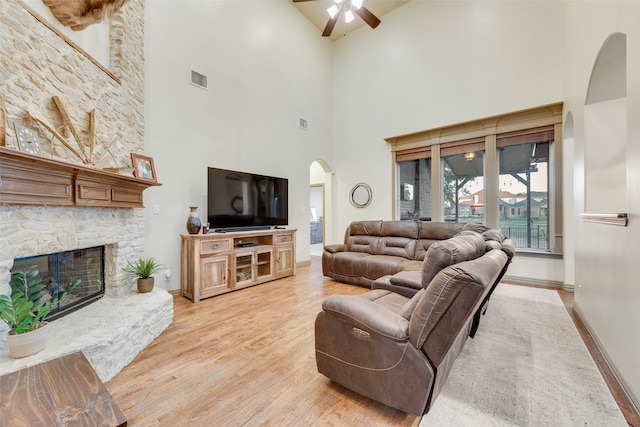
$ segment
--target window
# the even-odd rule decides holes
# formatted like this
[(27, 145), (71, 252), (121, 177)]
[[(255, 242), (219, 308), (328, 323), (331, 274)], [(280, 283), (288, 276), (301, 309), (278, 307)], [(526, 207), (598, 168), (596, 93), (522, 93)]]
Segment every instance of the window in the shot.
[[(499, 225), (502, 232), (513, 240), (517, 247), (548, 250), (550, 246), (549, 231), (549, 159), (550, 145), (553, 140), (553, 126), (546, 129), (536, 129), (518, 132), (514, 134), (498, 135), (497, 139), (499, 170)], [(515, 215), (513, 206), (517, 208)], [(512, 207), (510, 214), (508, 207)]]
[(404, 219), (485, 223), (489, 227), (501, 229), (520, 249), (562, 252), (561, 192), (555, 190), (562, 187), (562, 171), (553, 159), (561, 158), (560, 135), (562, 116), (562, 103), (542, 107), (386, 139), (392, 147), (396, 164), (396, 218)]
[(444, 175), (443, 184), (443, 195), (444, 215), (445, 221), (484, 223), (484, 204), (481, 197), (484, 190), (483, 163), (484, 151), (470, 151), (442, 157)]
[(399, 208), (400, 218), (404, 220), (430, 220), (432, 215), (431, 204), (431, 158), (419, 158), (421, 159), (407, 160), (398, 163), (398, 171), (400, 187), (399, 190), (400, 197), (398, 202)]

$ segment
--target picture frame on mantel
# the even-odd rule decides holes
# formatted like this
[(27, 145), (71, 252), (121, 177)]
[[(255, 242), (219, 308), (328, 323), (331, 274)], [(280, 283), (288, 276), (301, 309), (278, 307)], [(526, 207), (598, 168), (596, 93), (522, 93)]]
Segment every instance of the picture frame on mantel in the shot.
[(145, 179), (155, 182), (157, 182), (157, 178), (154, 163), (152, 157), (140, 154), (131, 153), (131, 157), (134, 170), (134, 176), (138, 178)]

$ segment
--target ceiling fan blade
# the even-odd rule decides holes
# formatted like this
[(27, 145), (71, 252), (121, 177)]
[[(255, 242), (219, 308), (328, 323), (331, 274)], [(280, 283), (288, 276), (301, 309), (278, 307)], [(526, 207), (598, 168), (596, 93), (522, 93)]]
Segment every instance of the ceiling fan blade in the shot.
[(314, 1), (316, 0), (292, 0), (293, 3), (301, 2)]
[(332, 18), (330, 18), (322, 34), (323, 37), (329, 37), (331, 34), (337, 22), (340, 15), (341, 15), (341, 11)]
[(354, 10), (356, 14), (362, 18), (371, 28), (375, 29), (380, 23), (381, 22), (379, 18), (378, 18), (371, 12), (363, 6), (359, 8)]

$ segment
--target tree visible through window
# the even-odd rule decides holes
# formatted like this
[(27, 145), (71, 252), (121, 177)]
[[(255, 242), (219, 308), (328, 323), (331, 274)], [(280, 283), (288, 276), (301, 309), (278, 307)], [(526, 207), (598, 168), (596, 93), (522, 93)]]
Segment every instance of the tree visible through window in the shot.
[(443, 169), (444, 173), (443, 188), (444, 217), (446, 221), (484, 223), (484, 189), (483, 164), (484, 150), (451, 155), (443, 157)]

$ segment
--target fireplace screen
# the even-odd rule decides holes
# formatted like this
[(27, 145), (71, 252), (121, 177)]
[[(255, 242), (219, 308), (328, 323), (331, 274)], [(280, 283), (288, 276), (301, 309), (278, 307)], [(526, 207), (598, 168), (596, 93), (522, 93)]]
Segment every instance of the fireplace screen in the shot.
[(90, 303), (104, 295), (104, 246), (95, 247), (30, 257), (15, 259), (12, 272), (36, 266), (43, 284), (47, 285), (49, 293), (53, 295), (64, 289), (76, 279), (80, 279), (81, 283), (61, 299), (57, 307), (53, 307), (46, 319), (53, 320)]

